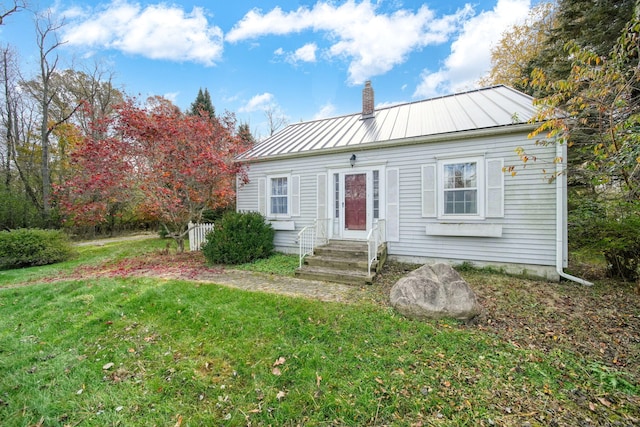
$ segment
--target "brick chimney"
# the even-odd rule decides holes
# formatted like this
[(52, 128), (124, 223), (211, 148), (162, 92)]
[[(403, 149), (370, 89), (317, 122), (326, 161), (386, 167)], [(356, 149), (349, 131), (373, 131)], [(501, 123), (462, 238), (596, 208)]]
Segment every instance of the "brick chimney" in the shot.
[(374, 91), (371, 85), (371, 81), (366, 81), (365, 86), (362, 93), (362, 118), (364, 119), (373, 117), (374, 109)]

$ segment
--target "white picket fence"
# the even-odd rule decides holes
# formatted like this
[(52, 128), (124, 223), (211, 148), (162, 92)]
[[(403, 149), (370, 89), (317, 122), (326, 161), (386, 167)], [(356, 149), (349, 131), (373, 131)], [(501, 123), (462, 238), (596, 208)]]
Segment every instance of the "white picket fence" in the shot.
[(196, 224), (189, 222), (188, 226), (189, 228), (189, 243), (190, 251), (196, 251), (200, 250), (202, 245), (206, 242), (206, 234), (214, 229), (214, 223), (204, 223)]

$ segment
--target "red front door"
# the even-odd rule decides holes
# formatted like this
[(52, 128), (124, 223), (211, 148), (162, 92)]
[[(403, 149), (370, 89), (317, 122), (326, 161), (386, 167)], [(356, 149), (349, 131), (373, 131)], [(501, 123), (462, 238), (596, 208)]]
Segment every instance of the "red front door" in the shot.
[(345, 175), (345, 196), (344, 200), (345, 206), (345, 230), (366, 230), (366, 173), (360, 174), (351, 174)]

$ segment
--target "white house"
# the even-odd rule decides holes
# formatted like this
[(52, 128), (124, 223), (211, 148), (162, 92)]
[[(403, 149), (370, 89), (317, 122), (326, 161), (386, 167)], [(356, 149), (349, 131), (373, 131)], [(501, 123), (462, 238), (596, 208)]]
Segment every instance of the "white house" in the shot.
[[(508, 271), (535, 275), (555, 280), (562, 276), (576, 279), (562, 272), (567, 263), (566, 186), (564, 175), (550, 184), (544, 169), (551, 173), (562, 167), (566, 148), (559, 144), (538, 145), (527, 136), (537, 125), (528, 123), (535, 113), (532, 97), (505, 86), (497, 86), (383, 108), (375, 110), (372, 85), (368, 81), (363, 91), (363, 109), (361, 113), (293, 124), (258, 144), (238, 159), (248, 166), (249, 183), (239, 187), (237, 193), (237, 210), (262, 212), (276, 230), (276, 250), (292, 253), (299, 252), (299, 232), (306, 227), (313, 227), (319, 236), (337, 240), (365, 240), (375, 224), (382, 224), (389, 258), (406, 262), (422, 263), (440, 261), (455, 263), (468, 262), (477, 266), (495, 265)], [(515, 150), (520, 146), (537, 159), (524, 166)], [(517, 166), (515, 176), (504, 170), (510, 165)]]

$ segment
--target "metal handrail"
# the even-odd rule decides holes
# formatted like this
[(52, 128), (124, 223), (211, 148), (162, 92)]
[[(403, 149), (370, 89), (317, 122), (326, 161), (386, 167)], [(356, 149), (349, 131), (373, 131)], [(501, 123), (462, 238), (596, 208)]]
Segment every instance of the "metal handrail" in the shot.
[(304, 227), (298, 234), (299, 250), (299, 268), (303, 267), (302, 266), (304, 257), (308, 255), (313, 255), (315, 244), (316, 223), (314, 220), (314, 224), (309, 226)]
[(318, 242), (327, 243), (330, 218), (323, 218), (321, 219), (315, 219), (312, 225), (306, 226), (298, 233), (299, 251), (299, 266), (301, 269), (304, 258), (308, 255), (314, 255), (314, 248), (318, 246)]
[(374, 224), (367, 236), (368, 256), (368, 275), (371, 276), (371, 267), (378, 258), (378, 249), (381, 244), (385, 242), (385, 221), (382, 219), (377, 219)]

